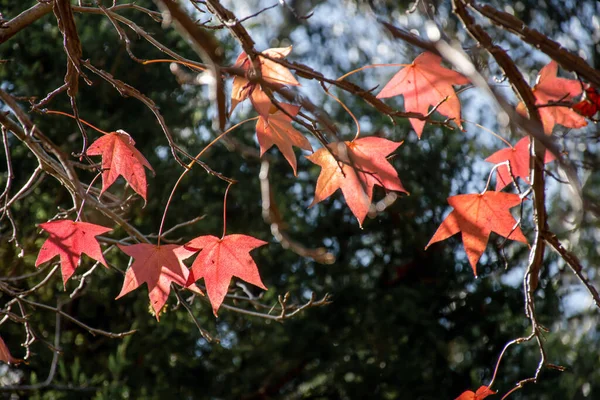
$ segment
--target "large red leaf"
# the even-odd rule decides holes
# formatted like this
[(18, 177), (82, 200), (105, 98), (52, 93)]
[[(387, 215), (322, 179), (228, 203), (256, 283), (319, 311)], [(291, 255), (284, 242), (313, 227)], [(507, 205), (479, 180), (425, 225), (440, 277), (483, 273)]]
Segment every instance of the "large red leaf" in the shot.
[(23, 362), (23, 360), (21, 359), (14, 358), (11, 354), (7, 346), (1, 336), (0, 338), (0, 361), (10, 364), (17, 365)]
[(454, 400), (482, 400), (491, 395), (495, 394), (496, 392), (492, 390), (487, 386), (482, 386), (476, 391), (478, 392), (474, 392), (470, 390), (468, 390), (464, 392), (457, 398)]
[(107, 266), (99, 244), (95, 236), (103, 234), (113, 229), (98, 225), (84, 222), (76, 222), (69, 220), (56, 220), (40, 224), (39, 226), (49, 233), (49, 237), (42, 246), (38, 255), (35, 265), (37, 267), (43, 263), (52, 259), (56, 256), (60, 256), (62, 277), (65, 287), (67, 281), (73, 274), (78, 265), (82, 254), (85, 254), (104, 265)]
[(102, 193), (106, 191), (121, 174), (135, 191), (146, 201), (147, 186), (144, 166), (153, 171), (152, 167), (146, 159), (135, 147), (135, 143), (129, 134), (122, 130), (118, 130), (96, 140), (87, 150), (88, 155), (102, 155)]
[(158, 320), (162, 308), (167, 300), (172, 282), (185, 287), (190, 270), (181, 262), (195, 253), (187, 250), (182, 246), (170, 244), (157, 245), (142, 243), (128, 246), (117, 245), (121, 250), (135, 259), (133, 263), (126, 272), (122, 289), (116, 299), (118, 299), (137, 288), (143, 283), (147, 284), (152, 307)]
[[(459, 73), (445, 68), (441, 66), (441, 57), (429, 52), (425, 52), (419, 55), (410, 66), (402, 69), (387, 83), (377, 97), (384, 98), (400, 95), (404, 95), (404, 107), (407, 112), (417, 112), (426, 115), (430, 106), (434, 106), (447, 98), (436, 110), (446, 117), (453, 118), (456, 125), (461, 126), (460, 102), (452, 86), (468, 84), (469, 80)], [(415, 119), (409, 119), (419, 138), (420, 138), (426, 121)]]
[(322, 148), (306, 158), (322, 168), (316, 186), (314, 199), (310, 207), (332, 195), (340, 187), (349, 207), (358, 220), (361, 226), (369, 210), (371, 203), (374, 185), (379, 185), (386, 189), (408, 193), (404, 188), (396, 171), (386, 158), (402, 144), (378, 137), (367, 137), (348, 142), (336, 142), (328, 145), (329, 150)]
[(458, 195), (448, 198), (448, 202), (454, 209), (446, 218), (435, 233), (425, 248), (426, 249), (433, 243), (447, 239), (457, 233), (462, 231), (462, 239), (467, 255), (475, 276), (477, 276), (476, 266), (487, 245), (490, 233), (494, 232), (509, 239), (528, 243), (519, 226), (513, 231), (516, 221), (509, 209), (522, 203), (519, 195), (501, 192), (488, 191), (482, 194), (470, 194)]
[[(510, 170), (515, 178), (519, 177), (529, 184), (529, 173), (530, 169), (529, 165), (530, 155), (529, 149), (530, 141), (530, 137), (526, 136), (519, 141), (515, 146), (502, 149), (489, 156), (486, 161), (496, 164), (508, 161), (510, 165)], [(496, 191), (500, 191), (512, 182), (511, 175), (507, 166), (503, 165), (497, 168)], [(545, 154), (544, 163), (548, 163), (556, 159), (548, 150)]]
[(184, 246), (186, 250), (190, 250), (194, 252), (201, 251), (193, 263), (190, 272), (187, 283), (189, 285), (204, 277), (207, 294), (213, 309), (215, 316), (227, 293), (232, 277), (236, 277), (263, 289), (267, 290), (260, 277), (257, 266), (248, 252), (267, 243), (263, 241), (247, 235), (234, 234), (228, 235), (221, 239), (211, 235), (200, 236), (190, 241)]
[[(536, 99), (536, 104), (547, 104), (552, 102), (565, 101), (569, 101), (582, 93), (582, 87), (579, 81), (557, 77), (558, 64), (554, 60), (541, 69), (538, 75), (536, 84), (532, 90)], [(549, 106), (538, 108), (545, 134), (551, 135), (555, 123), (571, 128), (579, 128), (587, 125), (586, 119), (568, 107)], [(517, 111), (525, 116), (526, 110), (524, 103), (519, 103), (517, 107)]]
[[(269, 110), (271, 106), (271, 102), (262, 89), (260, 85), (252, 83), (245, 77), (240, 76), (236, 76), (233, 81), (231, 104), (231, 112), (242, 101), (249, 98), (257, 112), (268, 119)], [(291, 72), (280, 64), (264, 57), (259, 56), (258, 59), (260, 65), (262, 78), (267, 82), (281, 88), (286, 85), (296, 86), (300, 85)], [(292, 46), (284, 48), (275, 48), (267, 49), (261, 53), (274, 59), (280, 59), (285, 57), (292, 51)], [(246, 70), (250, 69), (251, 63), (244, 51), (238, 57), (234, 66)]]
[[(295, 175), (297, 175), (297, 161), (292, 146), (303, 148), (301, 149), (312, 151), (312, 147), (307, 138), (291, 126), (292, 118), (278, 109), (267, 117), (259, 116), (256, 127), (257, 137), (260, 147), (260, 151), (261, 157), (271, 146), (276, 145), (280, 150), (286, 159), (292, 167)], [(288, 104), (281, 103), (280, 106), (284, 109), (292, 116), (296, 116), (300, 109), (300, 107)]]

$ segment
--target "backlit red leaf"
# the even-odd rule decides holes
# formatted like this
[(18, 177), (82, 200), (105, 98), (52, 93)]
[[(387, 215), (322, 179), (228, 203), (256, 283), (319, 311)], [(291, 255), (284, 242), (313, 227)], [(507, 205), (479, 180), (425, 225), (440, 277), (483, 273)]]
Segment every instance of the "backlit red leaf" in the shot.
[[(441, 67), (441, 57), (429, 52), (425, 52), (419, 55), (410, 66), (402, 69), (388, 82), (377, 96), (379, 98), (386, 98), (400, 95), (404, 95), (404, 107), (407, 112), (416, 112), (426, 115), (430, 106), (434, 106), (447, 98), (436, 110), (447, 118), (453, 118), (456, 124), (461, 127), (460, 103), (452, 85), (464, 85), (470, 81), (460, 73)], [(426, 121), (415, 119), (409, 119), (419, 138), (420, 138)]]
[(372, 198), (374, 185), (379, 185), (386, 189), (408, 193), (403, 187), (396, 171), (386, 158), (402, 144), (378, 137), (367, 137), (348, 142), (336, 142), (328, 145), (329, 150), (322, 148), (306, 158), (322, 168), (316, 186), (314, 199), (310, 206), (311, 207), (330, 196), (340, 187), (348, 205), (361, 226), (369, 210)]
[(187, 282), (188, 286), (198, 280), (204, 278), (207, 293), (213, 309), (215, 317), (227, 293), (232, 278), (236, 277), (263, 289), (267, 290), (261, 279), (256, 265), (249, 252), (268, 243), (247, 235), (234, 234), (228, 235), (221, 239), (211, 235), (200, 236), (190, 241), (184, 246), (186, 250), (195, 252), (201, 250), (197, 257), (193, 262)]
[[(231, 101), (231, 112), (241, 102), (250, 97), (253, 106), (259, 114), (268, 119), (268, 116), (271, 103), (259, 84), (251, 83), (246, 77), (236, 76), (233, 81)], [(265, 57), (259, 55), (258, 60), (260, 65), (262, 77), (265, 81), (278, 87), (288, 86), (299, 86), (299, 83), (288, 69), (280, 64)], [(285, 57), (292, 51), (292, 46), (284, 48), (273, 48), (263, 51), (262, 54), (274, 59), (280, 59)], [(252, 64), (244, 51), (238, 57), (234, 66), (245, 70), (249, 70)]]
[(43, 263), (48, 261), (60, 255), (61, 268), (63, 283), (66, 287), (66, 282), (73, 274), (78, 265), (83, 253), (107, 267), (107, 265), (96, 237), (113, 229), (98, 225), (84, 222), (76, 222), (69, 220), (55, 220), (38, 225), (44, 230), (49, 233), (49, 237), (42, 246), (38, 255), (35, 265), (37, 267)]
[[(557, 77), (558, 64), (554, 61), (552, 61), (541, 69), (538, 75), (537, 82), (533, 89), (533, 92), (536, 99), (536, 104), (547, 104), (552, 102), (569, 101), (578, 96), (582, 93), (582, 87), (579, 81)], [(587, 125), (585, 118), (578, 114), (570, 108), (561, 106), (549, 106), (538, 108), (545, 134), (551, 134), (555, 124), (559, 124), (571, 128), (579, 128)], [(526, 110), (524, 103), (519, 103), (517, 107), (517, 111), (525, 116)]]
[(487, 386), (482, 386), (476, 391), (478, 392), (475, 392), (468, 390), (464, 392), (457, 398), (454, 400), (482, 400), (491, 395), (496, 394), (496, 392), (492, 390)]
[[(263, 116), (259, 116), (256, 127), (257, 137), (260, 147), (261, 157), (271, 146), (276, 145), (280, 150), (293, 169), (295, 176), (297, 173), (297, 161), (292, 146), (299, 147), (303, 149), (312, 151), (312, 147), (307, 138), (291, 126), (292, 118), (277, 108), (276, 111), (270, 114), (268, 118), (264, 118)], [(292, 116), (296, 116), (300, 109), (300, 107), (288, 104), (281, 103), (280, 106), (284, 109)]]
[(187, 250), (183, 246), (168, 244), (157, 246), (152, 244), (142, 243), (128, 246), (118, 245), (121, 250), (134, 259), (133, 264), (127, 269), (122, 289), (116, 299), (120, 298), (137, 288), (144, 283), (148, 286), (150, 302), (158, 321), (162, 308), (167, 300), (172, 282), (185, 287), (190, 270), (181, 262), (195, 253)]
[(120, 130), (101, 137), (94, 142), (87, 150), (88, 155), (102, 155), (102, 193), (106, 191), (115, 181), (119, 176), (123, 176), (133, 189), (136, 192), (146, 201), (147, 186), (144, 168), (145, 167), (153, 171), (152, 167), (146, 159), (135, 147), (135, 143), (129, 134), (121, 130)]
[(442, 223), (425, 248), (436, 242), (444, 240), (462, 231), (462, 239), (467, 255), (475, 276), (477, 276), (476, 266), (487, 245), (490, 233), (493, 232), (509, 239), (528, 243), (519, 226), (513, 229), (517, 222), (508, 209), (521, 204), (520, 195), (493, 191), (488, 191), (482, 194), (470, 194), (458, 195), (448, 198), (448, 202), (454, 209)]
[[(502, 149), (489, 156), (486, 161), (496, 164), (508, 161), (510, 165), (510, 173), (507, 166), (503, 165), (497, 168), (496, 191), (500, 191), (512, 182), (511, 173), (516, 178), (520, 178), (529, 184), (529, 173), (530, 169), (529, 165), (530, 155), (529, 149), (530, 141), (530, 137), (528, 136), (521, 139), (515, 146)], [(544, 163), (548, 163), (556, 159), (548, 150), (545, 154)]]

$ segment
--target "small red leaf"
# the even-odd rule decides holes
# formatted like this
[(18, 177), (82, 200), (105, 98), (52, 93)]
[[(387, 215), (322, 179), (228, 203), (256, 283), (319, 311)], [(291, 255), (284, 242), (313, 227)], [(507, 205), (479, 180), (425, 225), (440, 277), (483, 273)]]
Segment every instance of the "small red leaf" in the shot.
[(144, 168), (145, 167), (153, 171), (152, 167), (146, 159), (135, 147), (135, 143), (129, 134), (122, 130), (118, 130), (96, 140), (87, 150), (88, 155), (102, 155), (102, 179), (103, 181), (101, 193), (105, 192), (116, 180), (121, 175), (140, 196), (146, 201), (147, 186)]
[[(236, 76), (233, 81), (231, 101), (231, 112), (241, 102), (249, 97), (256, 111), (263, 117), (268, 118), (271, 101), (264, 92), (259, 84), (251, 83), (246, 77)], [(288, 69), (280, 64), (265, 57), (258, 55), (258, 61), (260, 65), (262, 78), (267, 82), (278, 87), (282, 87), (287, 85), (294, 86), (299, 86), (299, 83)], [(284, 48), (273, 48), (263, 51), (262, 54), (274, 59), (281, 59), (287, 56), (291, 52), (292, 46)], [(238, 57), (234, 66), (247, 71), (251, 68), (251, 63), (244, 51)]]
[(447, 239), (457, 233), (462, 231), (462, 239), (467, 255), (475, 276), (477, 276), (476, 266), (487, 245), (490, 233), (494, 232), (509, 239), (528, 243), (519, 226), (513, 229), (517, 222), (508, 209), (521, 204), (520, 195), (501, 192), (488, 191), (482, 194), (470, 194), (458, 195), (448, 198), (448, 202), (454, 209), (445, 219), (425, 248), (426, 249), (433, 243)]
[(589, 86), (585, 89), (582, 100), (572, 106), (573, 110), (584, 117), (591, 118), (600, 110), (600, 93), (593, 87)]
[[(528, 136), (521, 139), (515, 146), (502, 149), (489, 156), (486, 161), (496, 164), (508, 161), (510, 165), (510, 171), (515, 178), (520, 178), (529, 184), (529, 176), (530, 168), (529, 164), (530, 156), (529, 148), (530, 142), (530, 137)], [(503, 165), (497, 168), (496, 191), (500, 191), (512, 182), (511, 175), (507, 166)], [(544, 163), (548, 163), (556, 159), (550, 152), (546, 151), (544, 161)]]
[[(557, 77), (558, 64), (554, 61), (552, 61), (540, 70), (533, 92), (536, 99), (536, 104), (546, 104), (559, 101), (569, 101), (582, 93), (582, 88), (579, 81)], [(549, 106), (538, 108), (545, 134), (551, 135), (555, 123), (571, 128), (579, 128), (587, 125), (585, 118), (578, 114), (568, 107), (560, 106)], [(525, 116), (526, 110), (524, 103), (519, 103), (517, 107), (517, 111)]]
[[(454, 90), (452, 85), (463, 85), (469, 83), (468, 79), (459, 73), (445, 68), (441, 66), (441, 57), (427, 51), (419, 55), (413, 62), (411, 66), (402, 69), (388, 82), (377, 96), (379, 98), (386, 98), (400, 95), (404, 95), (404, 107), (407, 112), (416, 112), (426, 115), (430, 106), (434, 106), (446, 99), (436, 110), (441, 114), (452, 119), (461, 128), (460, 102)], [(420, 138), (426, 121), (415, 119), (409, 119), (419, 138)]]
[(167, 300), (170, 291), (171, 281), (181, 286), (185, 286), (189, 275), (189, 271), (182, 261), (195, 253), (187, 250), (182, 246), (169, 244), (157, 246), (152, 244), (142, 243), (128, 246), (117, 245), (121, 250), (134, 259), (133, 264), (127, 269), (122, 289), (116, 299), (120, 298), (139, 287), (143, 283), (147, 284), (152, 308), (158, 321), (160, 312)]
[[(274, 145), (278, 147), (286, 159), (292, 167), (295, 175), (297, 175), (297, 161), (292, 146), (299, 147), (303, 149), (312, 151), (312, 147), (307, 138), (291, 126), (292, 118), (281, 111), (277, 110), (266, 118), (259, 116), (256, 127), (257, 137), (260, 147), (260, 155), (262, 156), (268, 149)], [(282, 103), (279, 105), (288, 112), (292, 116), (296, 116), (300, 109), (300, 107), (288, 104)]]
[(306, 158), (322, 167), (316, 186), (314, 199), (309, 208), (322, 201), (333, 194), (337, 189), (341, 189), (348, 205), (361, 226), (369, 210), (372, 198), (374, 185), (379, 185), (386, 189), (408, 193), (403, 187), (396, 171), (386, 158), (402, 144), (378, 137), (367, 137), (348, 142), (336, 142), (328, 145), (329, 150), (322, 148)]
[(40, 224), (40, 227), (49, 233), (49, 237), (42, 246), (38, 255), (35, 265), (37, 267), (43, 263), (52, 259), (56, 256), (60, 256), (63, 281), (65, 287), (67, 281), (73, 274), (78, 265), (82, 254), (86, 254), (93, 259), (98, 261), (105, 266), (107, 265), (102, 253), (100, 246), (95, 236), (103, 234), (113, 229), (85, 222), (76, 222), (69, 220), (56, 220)]
[(468, 390), (464, 392), (457, 398), (454, 400), (482, 400), (489, 396), (497, 393), (489, 388), (488, 386), (482, 386), (475, 392)]
[(257, 266), (248, 252), (268, 243), (247, 235), (233, 234), (220, 239), (211, 235), (200, 236), (190, 241), (184, 246), (186, 250), (195, 252), (202, 250), (193, 262), (187, 282), (188, 286), (200, 279), (204, 278), (207, 292), (215, 317), (227, 293), (232, 277), (236, 277), (263, 289), (267, 290), (260, 277)]

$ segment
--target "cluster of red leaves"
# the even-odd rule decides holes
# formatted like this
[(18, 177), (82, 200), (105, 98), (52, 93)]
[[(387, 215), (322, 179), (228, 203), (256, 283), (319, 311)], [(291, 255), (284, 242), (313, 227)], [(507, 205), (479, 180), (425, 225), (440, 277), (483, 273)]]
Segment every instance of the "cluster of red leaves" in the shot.
[[(215, 315), (223, 302), (233, 276), (266, 290), (250, 251), (267, 243), (247, 235), (230, 235), (219, 238), (208, 235), (198, 237), (183, 245), (156, 245), (144, 243), (118, 247), (134, 260), (126, 274), (118, 299), (146, 282), (152, 307), (158, 317), (166, 302), (173, 283), (201, 294), (195, 283), (202, 278)], [(493, 163), (507, 163), (497, 168), (496, 191), (452, 196), (447, 201), (453, 209), (434, 234), (427, 246), (461, 232), (466, 253), (475, 275), (477, 262), (485, 250), (491, 231), (515, 241), (528, 243), (510, 210), (522, 203), (520, 196), (500, 191), (518, 177), (529, 183), (529, 138), (523, 138), (515, 146), (500, 150), (486, 159)], [(362, 226), (371, 206), (374, 186), (378, 185), (389, 191), (407, 192), (388, 158), (403, 143), (372, 136), (344, 142), (334, 142), (308, 156), (309, 160), (321, 167), (311, 207), (327, 198), (340, 188), (350, 209)], [(286, 103), (271, 104), (272, 89), (300, 85), (291, 72), (276, 61), (289, 55), (291, 47), (269, 49), (258, 55), (254, 65), (244, 52), (239, 55), (234, 66), (246, 71), (246, 76), (234, 77), (231, 100), (231, 110), (248, 98), (259, 115), (256, 130), (261, 156), (275, 144), (297, 175), (297, 162), (293, 147), (313, 152), (309, 140), (291, 125), (301, 107)], [(467, 85), (468, 79), (456, 72), (441, 66), (441, 57), (426, 52), (420, 55), (408, 66), (401, 69), (384, 87), (377, 97), (382, 98), (403, 95), (405, 111), (427, 114), (432, 106), (441, 114), (453, 120), (461, 129), (460, 104), (452, 85)], [(555, 124), (576, 128), (587, 125), (584, 117), (590, 118), (600, 109), (600, 95), (592, 87), (587, 87), (581, 100), (570, 108), (551, 103), (569, 101), (582, 94), (582, 86), (578, 81), (557, 77), (557, 64), (553, 61), (543, 68), (533, 89), (545, 132), (550, 134)], [(36, 267), (59, 255), (64, 285), (73, 274), (83, 253), (107, 267), (96, 236), (109, 232), (109, 228), (81, 221), (57, 220), (39, 225), (50, 234), (37, 256)], [(97, 139), (89, 148), (86, 154), (102, 156), (102, 194), (121, 176), (146, 202), (147, 190), (145, 168), (153, 171), (145, 157), (136, 149), (134, 140), (125, 131), (119, 130)], [(476, 393), (469, 391), (460, 396), (459, 400), (482, 399), (493, 392), (483, 385)], [(410, 119), (411, 123), (420, 139), (425, 124), (424, 120)], [(182, 261), (199, 253), (189, 270)], [(254, 67), (258, 67), (262, 80), (249, 78), (256, 73)], [(555, 158), (548, 153), (545, 159), (546, 164)], [(518, 104), (517, 111), (525, 113), (524, 105)]]

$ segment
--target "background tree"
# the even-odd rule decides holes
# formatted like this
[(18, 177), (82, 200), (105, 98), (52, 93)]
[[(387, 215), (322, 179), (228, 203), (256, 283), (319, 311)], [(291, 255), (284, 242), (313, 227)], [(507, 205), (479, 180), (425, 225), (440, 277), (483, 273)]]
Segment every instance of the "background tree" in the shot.
[[(285, 95), (300, 93), (293, 101), (304, 106), (306, 126), (295, 124), (319, 148), (318, 135), (335, 140), (327, 125), (331, 120), (339, 140), (352, 140), (356, 128), (352, 116), (329, 95), (335, 96), (358, 118), (363, 136), (376, 135), (404, 143), (390, 160), (411, 195), (395, 199), (379, 187), (374, 194), (381, 211), (370, 213), (362, 231), (339, 193), (309, 210), (319, 169), (299, 155), (297, 177), (276, 148), (260, 159), (253, 121), (239, 126), (210, 148), (201, 158), (212, 170), (237, 181), (228, 195), (227, 232), (248, 234), (270, 243), (252, 253), (268, 292), (236, 280), (216, 320), (208, 303), (185, 290), (172, 294), (159, 323), (149, 312), (145, 286), (116, 301), (129, 260), (115, 245), (130, 236), (129, 225), (154, 242), (167, 200), (182, 171), (155, 115), (159, 112), (180, 149), (194, 155), (229, 127), (256, 114), (249, 102), (239, 104), (224, 126), (231, 79), (246, 72), (230, 67), (249, 43), (240, 27), (244, 27), (256, 43), (252, 51), (295, 45), (288, 61), (305, 64), (332, 80), (368, 64), (409, 63), (420, 53), (457, 41), (486, 80), (498, 96), (516, 105), (510, 73), (505, 75), (474, 24), (480, 24), (533, 85), (536, 74), (551, 58), (561, 62), (561, 76), (575, 79), (569, 68), (586, 83), (598, 86), (598, 6), (596, 2), (497, 3), (445, 2), (332, 1), (310, 2), (181, 2), (185, 15), (158, 13), (174, 3), (141, 1), (135, 3), (71, 5), (81, 47), (79, 68), (93, 84), (89, 86), (73, 72), (73, 48), (63, 46), (65, 36), (60, 29), (61, 14), (52, 8), (71, 4), (64, 1), (19, 3), (3, 0), (0, 36), (2, 123), (7, 163), (0, 183), (4, 186), (1, 257), (2, 337), (15, 358), (27, 358), (27, 365), (2, 366), (2, 391), (24, 398), (162, 398), (175, 393), (192, 398), (455, 398), (466, 389), (489, 383), (505, 343), (531, 333), (531, 321), (525, 315), (522, 283), (530, 250), (493, 236), (474, 279), (459, 236), (423, 250), (448, 212), (447, 196), (482, 191), (491, 167), (482, 160), (505, 145), (486, 131), (491, 129), (515, 144), (530, 127), (516, 115), (502, 126), (495, 118), (499, 110), (482, 87), (460, 92), (464, 118), (486, 128), (463, 121), (464, 133), (435, 116), (419, 141), (406, 117), (390, 119), (381, 107), (364, 101), (369, 92), (352, 92), (352, 87), (293, 69), (302, 88), (273, 94), (280, 101), (291, 102)], [(115, 229), (100, 239), (109, 270), (85, 258), (64, 290), (54, 261), (36, 270), (33, 264), (46, 237), (36, 225), (57, 217), (73, 219), (77, 211), (70, 194), (31, 150), (36, 145), (65, 172), (72, 168), (81, 182), (88, 185), (97, 173), (97, 158), (79, 158), (84, 139), (75, 120), (43, 111), (50, 109), (75, 114), (108, 132), (128, 131), (157, 174), (148, 178), (147, 204), (128, 187), (117, 183), (95, 203), (100, 191), (91, 190), (82, 215), (89, 221)], [(510, 394), (511, 398), (593, 398), (599, 392), (597, 311), (583, 285), (570, 271), (564, 259), (547, 249), (535, 294), (536, 317), (546, 358), (537, 383)], [(554, 138), (566, 166), (549, 165), (545, 185), (550, 228), (579, 257), (588, 277), (596, 279), (597, 244), (597, 127), (591, 123), (584, 129), (555, 128)], [(196, 166), (183, 178), (166, 216), (165, 230), (184, 224), (164, 237), (181, 244), (196, 236), (221, 232), (225, 182)], [(492, 387), (503, 395), (536, 372), (540, 361), (540, 346), (533, 341), (507, 348)], [(358, 72), (343, 80), (366, 90), (384, 85), (400, 67), (379, 67)], [(208, 68), (204, 73), (178, 64), (144, 64), (140, 61), (176, 57), (199, 61)], [(42, 107), (31, 107), (57, 88), (76, 80), (75, 109), (68, 92), (59, 93)], [(524, 207), (522, 229), (530, 239), (534, 234), (531, 200)], [(568, 170), (576, 171), (582, 183), (580, 207), (569, 185)], [(542, 33), (516, 32), (506, 12)], [(279, 322), (285, 296), (290, 312), (305, 304), (307, 309)], [(157, 105), (145, 103), (114, 80), (130, 85)], [(403, 110), (398, 98), (380, 104)], [(228, 9), (243, 23), (235, 24), (225, 18)], [(219, 68), (226, 80), (214, 79), (210, 69)], [(87, 128), (88, 145), (100, 135)], [(558, 40), (564, 48), (548, 46), (549, 39)], [(49, 143), (67, 157), (60, 160)], [(434, 42), (437, 25), (442, 40)], [(310, 304), (312, 293), (321, 308)], [(449, 68), (455, 58), (446, 55)]]

